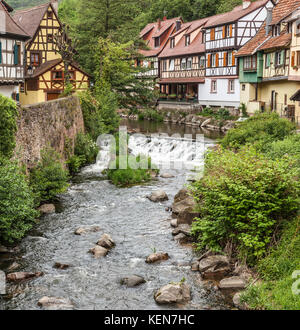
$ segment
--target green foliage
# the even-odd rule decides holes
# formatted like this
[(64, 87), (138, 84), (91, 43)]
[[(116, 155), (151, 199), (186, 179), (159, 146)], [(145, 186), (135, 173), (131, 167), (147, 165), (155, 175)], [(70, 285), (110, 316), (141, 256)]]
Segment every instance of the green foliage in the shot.
[(224, 108), (220, 108), (216, 111), (208, 107), (205, 107), (199, 115), (200, 116), (210, 117), (214, 118), (218, 120), (231, 120), (235, 119), (235, 117), (230, 115), (230, 111)]
[(262, 114), (257, 114), (243, 122), (239, 124), (237, 128), (230, 130), (221, 142), (222, 146), (225, 147), (235, 148), (237, 149), (244, 145), (249, 144), (255, 144), (258, 150), (263, 151), (266, 149), (267, 144), (278, 140), (282, 140), (293, 132), (295, 131), (295, 125), (286, 119), (280, 118), (278, 114), (274, 113), (260, 113)]
[(242, 113), (242, 117), (246, 118), (249, 117), (247, 112), (247, 108), (245, 103), (242, 103), (239, 108), (240, 112), (241, 115)]
[(12, 156), (15, 146), (15, 136), (17, 129), (17, 124), (16, 122), (18, 114), (16, 104), (13, 100), (6, 97), (0, 94), (0, 112), (1, 116), (0, 125), (0, 155), (10, 158)]
[(295, 270), (300, 270), (300, 237), (299, 233), (300, 229), (300, 218), (296, 217), (293, 221), (285, 221), (282, 236), (279, 242), (271, 250), (268, 256), (259, 261), (257, 267), (258, 272), (264, 282), (256, 286), (251, 285), (242, 297), (242, 301), (246, 302), (252, 309), (267, 309), (272, 310), (276, 309), (291, 310), (300, 310), (300, 295), (293, 294), (292, 287), (296, 280), (292, 278), (292, 275)]
[[(129, 155), (126, 160), (123, 156), (117, 156), (115, 161), (113, 161), (114, 167), (110, 164), (109, 168), (106, 172), (109, 180), (111, 180), (114, 185), (121, 187), (125, 187), (134, 185), (150, 181), (152, 178), (151, 173), (159, 171), (156, 169), (151, 169), (152, 166), (150, 157), (145, 157), (140, 155), (136, 156)], [(126, 169), (119, 168), (122, 163), (127, 163)], [(135, 162), (137, 166), (133, 165)]]
[(162, 122), (163, 120), (163, 115), (158, 112), (157, 110), (153, 109), (148, 109), (143, 112), (140, 112), (138, 116), (138, 119), (141, 120), (147, 119), (148, 120), (156, 122)]
[(253, 147), (245, 147), (238, 153), (225, 149), (219, 149), (208, 154), (206, 161), (204, 177), (192, 185), (193, 193), (200, 209), (201, 215), (193, 225), (193, 232), (197, 239), (199, 249), (207, 247), (216, 251), (221, 251), (229, 242), (233, 245), (234, 251), (251, 263), (265, 254), (271, 242), (275, 230), (281, 223), (283, 219), (288, 220), (299, 208), (300, 187), (299, 178), (293, 168), (294, 160), (286, 158), (273, 161), (256, 152)]
[(63, 92), (60, 94), (60, 98), (66, 97), (72, 95), (73, 91), (73, 85), (70, 83), (68, 83), (65, 88)]
[(28, 184), (26, 176), (22, 172), (17, 163), (1, 158), (0, 161), (0, 241), (11, 242), (21, 239), (34, 223), (35, 219), (38, 215), (34, 208), (34, 200), (32, 191)]
[(30, 172), (30, 184), (32, 188), (36, 199), (36, 203), (38, 206), (41, 202), (54, 200), (57, 195), (65, 192), (68, 186), (68, 174), (67, 170), (65, 170), (60, 162), (60, 157), (53, 149), (49, 148), (42, 151), (41, 160), (34, 169)]

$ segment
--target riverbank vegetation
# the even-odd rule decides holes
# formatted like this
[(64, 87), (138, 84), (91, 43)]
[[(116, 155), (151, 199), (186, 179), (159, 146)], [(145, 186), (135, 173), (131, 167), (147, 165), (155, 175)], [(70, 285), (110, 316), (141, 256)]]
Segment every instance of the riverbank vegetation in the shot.
[(293, 295), (291, 288), (293, 282), (292, 273), (300, 267), (299, 248), (299, 219), (297, 215), (300, 210), (299, 155), (300, 141), (293, 124), (275, 114), (264, 113), (255, 115), (229, 132), (221, 142), (219, 148), (207, 154), (204, 176), (192, 185), (192, 190), (201, 215), (193, 225), (193, 230), (197, 243), (198, 249), (209, 249), (213, 251), (222, 251), (241, 263), (245, 262), (256, 271), (263, 281), (259, 284), (250, 285), (243, 299), (251, 308), (266, 309), (296, 309), (300, 307), (300, 296)]

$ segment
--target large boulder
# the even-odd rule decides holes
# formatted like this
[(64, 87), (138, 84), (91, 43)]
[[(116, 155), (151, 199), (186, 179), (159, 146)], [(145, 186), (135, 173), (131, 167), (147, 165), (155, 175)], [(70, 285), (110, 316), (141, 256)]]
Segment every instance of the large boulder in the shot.
[(177, 234), (175, 237), (174, 235), (174, 240), (181, 244), (184, 244), (192, 242), (192, 241), (191, 237), (186, 235), (182, 233)]
[(150, 196), (147, 196), (148, 199), (153, 202), (160, 202), (165, 201), (169, 199), (166, 193), (162, 190), (158, 190), (153, 192), (152, 192)]
[(176, 194), (172, 208), (173, 216), (177, 218), (178, 225), (181, 224), (187, 224), (191, 225), (195, 217), (199, 216), (199, 213), (195, 211), (196, 206), (196, 202), (194, 201), (193, 197), (189, 195), (189, 190), (188, 192), (187, 188), (183, 188)]
[(90, 249), (89, 252), (93, 254), (95, 259), (99, 259), (98, 258), (106, 256), (108, 252), (109, 251), (105, 248), (97, 245), (98, 246), (94, 246), (96, 247)]
[(173, 228), (172, 235), (175, 236), (181, 233), (187, 236), (191, 236), (191, 227), (187, 224), (182, 224), (178, 226), (174, 229)]
[(169, 173), (163, 173), (159, 176), (162, 178), (168, 179), (169, 178), (174, 178), (174, 175), (173, 175)]
[(227, 275), (230, 273), (231, 269), (228, 257), (221, 255), (213, 255), (207, 257), (200, 260), (199, 265), (199, 270), (203, 278), (206, 279), (218, 280), (222, 279)]
[(0, 270), (0, 295), (5, 295), (6, 293), (6, 276), (4, 272)]
[(222, 279), (219, 283), (218, 286), (220, 290), (224, 292), (229, 294), (245, 289), (246, 285), (246, 281), (241, 277), (237, 276), (233, 276), (231, 277)]
[(42, 272), (13, 272), (15, 273), (10, 273), (6, 275), (7, 280), (10, 282), (17, 282), (21, 281), (35, 278), (43, 276), (45, 274)]
[(176, 228), (178, 225), (177, 219), (172, 219), (170, 222), (171, 227)]
[(65, 298), (51, 297), (43, 296), (38, 302), (38, 306), (48, 309), (55, 310), (66, 310), (73, 309), (74, 307), (72, 303), (69, 299)]
[(169, 257), (168, 253), (153, 253), (149, 255), (146, 259), (146, 263), (153, 263), (159, 261), (164, 261), (169, 259)]
[(185, 303), (191, 300), (191, 295), (189, 286), (183, 283), (176, 283), (172, 284), (169, 284), (161, 288), (154, 294), (154, 298), (157, 303), (160, 304), (168, 304), (181, 303)]
[(103, 234), (100, 239), (97, 243), (97, 245), (101, 246), (107, 249), (110, 249), (114, 247), (115, 246), (115, 242), (113, 240), (110, 235), (107, 234)]
[(241, 310), (248, 310), (249, 308), (249, 307), (246, 303), (242, 302), (241, 301), (241, 296), (242, 292), (238, 292), (236, 293), (235, 293), (232, 300), (235, 307)]
[(38, 209), (39, 210), (41, 214), (50, 214), (55, 213), (56, 209), (55, 211), (55, 205), (53, 204), (45, 204), (41, 205)]
[(94, 225), (95, 226), (86, 226), (77, 228), (74, 233), (76, 235), (83, 235), (88, 233), (97, 232), (101, 230), (102, 229), (98, 226)]
[(136, 275), (130, 275), (132, 276), (125, 277), (121, 279), (121, 284), (126, 285), (128, 287), (133, 287), (137, 286), (146, 282), (144, 278), (140, 276)]

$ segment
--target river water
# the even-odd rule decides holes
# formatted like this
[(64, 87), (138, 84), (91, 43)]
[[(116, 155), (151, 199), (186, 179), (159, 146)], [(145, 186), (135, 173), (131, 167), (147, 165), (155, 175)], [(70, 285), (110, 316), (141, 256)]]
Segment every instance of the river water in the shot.
[[(8, 289), (9, 295), (0, 302), (0, 309), (41, 309), (37, 305), (38, 300), (44, 296), (62, 297), (71, 299), (76, 309), (219, 309), (226, 308), (217, 295), (205, 288), (198, 274), (190, 271), (190, 263), (196, 256), (191, 248), (178, 245), (173, 239), (169, 222), (170, 214), (164, 209), (171, 205), (175, 194), (185, 185), (187, 171), (183, 169), (167, 170), (176, 177), (169, 179), (158, 178), (149, 184), (127, 188), (117, 188), (100, 176), (99, 164), (87, 168), (73, 180), (67, 192), (59, 198), (59, 213), (43, 216), (34, 231), (19, 244), (20, 251), (15, 257), (17, 262), (21, 264), (21, 271), (43, 271), (45, 276), (17, 285), (9, 285)], [(184, 306), (158, 306), (152, 297), (156, 289), (171, 282), (180, 281), (183, 277), (191, 287), (192, 301)], [(128, 121), (123, 121), (122, 125), (126, 124), (131, 128), (136, 128), (148, 134), (155, 132), (166, 133), (194, 134), (203, 132), (173, 125)], [(151, 155), (158, 156), (160, 148), (165, 148), (163, 154), (182, 148), (187, 150), (187, 144), (182, 144), (177, 140), (171, 141), (177, 148), (166, 147), (170, 142), (163, 139), (153, 143), (149, 141), (148, 146), (139, 144), (135, 139), (129, 146), (133, 149), (140, 148)], [(105, 258), (95, 259), (88, 252), (104, 232), (110, 234), (117, 244)], [(147, 282), (135, 288), (128, 288), (120, 284), (120, 278), (134, 274), (143, 276)], [(170, 256), (169, 261), (150, 265), (145, 263), (145, 259), (154, 249), (158, 252), (167, 252)], [(162, 203), (152, 203), (145, 197), (153, 191), (162, 188), (168, 195), (170, 200)], [(74, 230), (85, 225), (99, 225), (102, 231), (81, 236), (74, 235)], [(72, 266), (66, 270), (53, 269), (54, 262), (68, 263)], [(205, 144), (210, 147), (217, 136), (205, 137)]]

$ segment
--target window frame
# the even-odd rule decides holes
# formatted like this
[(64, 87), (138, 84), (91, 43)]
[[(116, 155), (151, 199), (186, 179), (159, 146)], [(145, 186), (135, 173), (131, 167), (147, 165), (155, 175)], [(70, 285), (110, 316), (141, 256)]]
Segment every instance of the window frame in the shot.
[(211, 84), (210, 93), (213, 94), (217, 94), (217, 79), (211, 79)]

